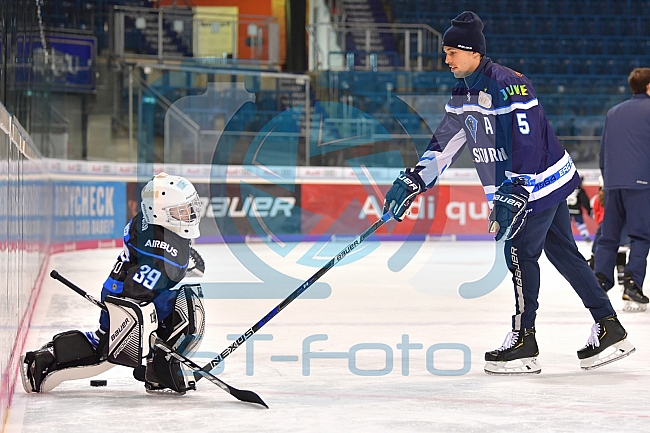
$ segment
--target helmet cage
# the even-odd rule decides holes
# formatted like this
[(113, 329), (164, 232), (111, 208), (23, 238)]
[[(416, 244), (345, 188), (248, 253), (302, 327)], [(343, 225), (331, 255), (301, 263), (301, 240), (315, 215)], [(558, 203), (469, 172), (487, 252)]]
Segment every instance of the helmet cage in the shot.
[(181, 204), (165, 207), (163, 209), (166, 214), (167, 220), (166, 220), (169, 225), (182, 227), (195, 226), (200, 222), (201, 209), (202, 205), (197, 193), (194, 193), (193, 197), (187, 202)]

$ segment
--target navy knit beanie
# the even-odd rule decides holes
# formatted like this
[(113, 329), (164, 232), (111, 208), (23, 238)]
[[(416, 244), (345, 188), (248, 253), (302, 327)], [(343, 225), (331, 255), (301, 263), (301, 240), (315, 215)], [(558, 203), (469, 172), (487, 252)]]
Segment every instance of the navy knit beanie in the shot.
[(444, 33), (443, 40), (443, 46), (456, 48), (467, 51), (477, 52), (483, 55), (486, 53), (486, 43), (485, 38), (482, 32), (484, 26), (482, 21), (474, 12), (468, 11), (464, 11), (455, 18), (451, 20), (452, 26)]

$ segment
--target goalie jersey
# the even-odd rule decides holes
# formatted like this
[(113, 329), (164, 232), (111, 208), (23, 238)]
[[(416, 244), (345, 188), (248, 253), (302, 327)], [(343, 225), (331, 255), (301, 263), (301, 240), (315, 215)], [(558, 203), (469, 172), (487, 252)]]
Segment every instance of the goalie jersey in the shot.
[[(185, 276), (187, 271), (190, 253), (191, 239), (186, 239), (159, 225), (147, 224), (140, 211), (125, 227), (123, 248), (109, 276), (104, 283), (101, 296), (102, 302), (107, 295), (128, 297), (140, 301), (154, 302), (160, 322), (172, 312), (175, 295), (170, 289), (177, 285)], [(108, 330), (108, 318), (106, 313), (102, 312), (100, 319), (100, 325), (103, 330)]]
[(531, 214), (540, 212), (564, 200), (581, 183), (574, 163), (553, 132), (529, 79), (520, 73), (492, 62), (489, 58), (484, 57), (476, 71), (466, 78), (459, 79), (445, 108), (445, 114), (416, 167), (427, 187), (432, 187), (443, 173), (460, 154), (463, 148), (467, 144), (488, 201), (491, 205), (495, 192), (506, 178), (523, 177), (527, 180), (527, 189), (530, 193), (528, 209)]

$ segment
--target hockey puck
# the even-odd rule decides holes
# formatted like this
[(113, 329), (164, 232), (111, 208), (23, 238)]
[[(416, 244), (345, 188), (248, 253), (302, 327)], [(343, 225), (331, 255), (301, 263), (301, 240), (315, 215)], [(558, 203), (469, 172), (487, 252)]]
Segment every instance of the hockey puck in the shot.
[(90, 386), (95, 387), (107, 386), (107, 380), (91, 380), (90, 382)]

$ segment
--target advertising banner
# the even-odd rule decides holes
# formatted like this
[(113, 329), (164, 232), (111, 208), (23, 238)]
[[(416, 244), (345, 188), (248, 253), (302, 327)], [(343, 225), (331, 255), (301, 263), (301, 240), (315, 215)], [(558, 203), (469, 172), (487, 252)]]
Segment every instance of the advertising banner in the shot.
[[(242, 182), (238, 184), (223, 184), (193, 183), (202, 201), (202, 216), (200, 224), (200, 243), (220, 242), (224, 241), (233, 242), (247, 241), (253, 238), (265, 240), (274, 238), (283, 239), (300, 237), (301, 232), (300, 185), (292, 185), (249, 184)], [(139, 211), (141, 185), (134, 182), (127, 184), (128, 198), (126, 217), (128, 220)]]
[[(487, 233), (487, 221), (489, 213), (488, 203), (480, 185), (439, 185), (419, 196), (401, 223), (391, 222), (385, 225), (377, 231), (377, 235), (398, 238), (437, 236), (452, 236), (459, 239), (491, 239), (493, 235)], [(390, 186), (304, 184), (301, 191), (302, 221), (302, 230), (304, 234), (319, 235), (354, 235), (361, 232), (381, 216), (384, 196)], [(592, 218), (585, 216), (585, 220), (591, 233), (595, 233), (596, 225)], [(590, 198), (596, 193), (597, 187), (585, 187)]]
[(74, 241), (113, 239), (123, 239), (123, 230), (126, 223), (125, 215), (127, 202), (125, 184), (121, 182), (64, 181), (55, 183), (53, 187), (53, 222), (52, 243)]
[(95, 36), (73, 35), (62, 35), (48, 34), (44, 36), (47, 47), (46, 54), (39, 34), (26, 37), (21, 35), (17, 37), (17, 55), (19, 64), (16, 69), (16, 82), (29, 82), (51, 86), (52, 90), (72, 92), (94, 92), (96, 83), (96, 40)]

